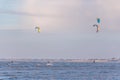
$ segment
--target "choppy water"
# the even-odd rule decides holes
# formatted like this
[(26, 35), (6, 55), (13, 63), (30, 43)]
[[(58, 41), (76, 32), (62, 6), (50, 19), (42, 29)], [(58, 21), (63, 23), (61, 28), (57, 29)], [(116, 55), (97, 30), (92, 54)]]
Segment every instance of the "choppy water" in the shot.
[(21, 62), (17, 61), (19, 62), (12, 62), (14, 63), (6, 62), (0, 62), (0, 80), (120, 80), (120, 63), (82, 63), (66, 62), (57, 62), (53, 63), (53, 66), (46, 66), (46, 63), (44, 62)]

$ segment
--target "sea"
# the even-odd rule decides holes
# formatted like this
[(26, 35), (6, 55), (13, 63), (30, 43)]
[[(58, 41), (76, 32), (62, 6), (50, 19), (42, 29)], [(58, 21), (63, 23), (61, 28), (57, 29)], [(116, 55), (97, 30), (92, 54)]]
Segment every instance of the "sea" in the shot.
[(0, 80), (120, 80), (120, 63), (106, 63), (108, 62), (100, 63), (84, 62), (53, 62), (49, 65), (47, 65), (47, 62), (25, 61), (11, 61), (13, 62), (7, 61), (0, 61)]

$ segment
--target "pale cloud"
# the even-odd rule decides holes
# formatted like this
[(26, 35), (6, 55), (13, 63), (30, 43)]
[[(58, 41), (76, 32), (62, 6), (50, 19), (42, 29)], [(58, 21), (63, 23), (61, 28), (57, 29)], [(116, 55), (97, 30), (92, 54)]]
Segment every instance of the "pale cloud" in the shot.
[[(72, 8), (73, 11), (75, 6), (76, 8), (79, 7), (80, 3), (80, 1), (78, 0), (69, 0), (69, 2), (68, 4), (68, 0), (62, 1), (64, 0), (59, 1), (61, 0), (54, 0), (50, 1), (46, 0), (47, 1), (31, 0), (25, 0), (24, 3), (22, 11), (23, 11), (34, 14), (42, 15), (44, 16), (38, 16), (40, 17), (35, 16), (27, 17), (23, 17), (24, 19), (23, 23), (27, 25), (26, 26), (30, 26), (31, 24), (31, 26), (36, 25), (41, 26), (42, 29), (47, 31), (56, 30), (57, 28), (59, 29), (59, 24), (61, 24), (60, 26), (64, 26), (63, 23), (63, 21), (67, 20), (63, 18), (66, 16), (71, 17), (69, 16), (68, 15), (74, 12), (71, 11), (69, 12), (64, 11), (67, 10), (67, 11), (70, 10)], [(72, 17), (74, 16), (73, 14)], [(64, 23), (67, 24), (69, 23)], [(25, 26), (24, 27), (26, 28)], [(28, 28), (30, 27), (27, 27)]]

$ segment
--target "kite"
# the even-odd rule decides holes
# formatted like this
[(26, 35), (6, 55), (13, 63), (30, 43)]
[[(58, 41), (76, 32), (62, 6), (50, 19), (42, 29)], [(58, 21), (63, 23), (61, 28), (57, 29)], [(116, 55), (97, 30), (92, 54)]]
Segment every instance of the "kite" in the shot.
[(35, 27), (35, 29), (39, 34), (40, 32), (40, 27)]
[(100, 22), (101, 22), (100, 18), (97, 18), (97, 23), (99, 24), (94, 24), (93, 27), (97, 27), (96, 33), (97, 32), (101, 31), (100, 30)]
[(100, 18), (97, 18), (97, 23), (100, 23)]
[(96, 33), (97, 32), (99, 32), (100, 28), (100, 26), (96, 24), (94, 24), (93, 27), (97, 27)]

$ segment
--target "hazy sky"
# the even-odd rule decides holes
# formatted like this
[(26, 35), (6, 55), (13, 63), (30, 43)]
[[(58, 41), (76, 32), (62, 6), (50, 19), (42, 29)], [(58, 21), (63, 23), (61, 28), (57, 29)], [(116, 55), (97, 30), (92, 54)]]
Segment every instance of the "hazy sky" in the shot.
[[(120, 14), (120, 4), (119, 6), (120, 0), (0, 0), (0, 58), (50, 58), (54, 59), (67, 58), (81, 59), (88, 58), (110, 58), (115, 57), (119, 58), (120, 56)], [(92, 25), (96, 23), (96, 19), (97, 17), (101, 18), (101, 29), (99, 33), (96, 33), (96, 28)], [(41, 33), (37, 33), (34, 28), (39, 25), (41, 29)]]

